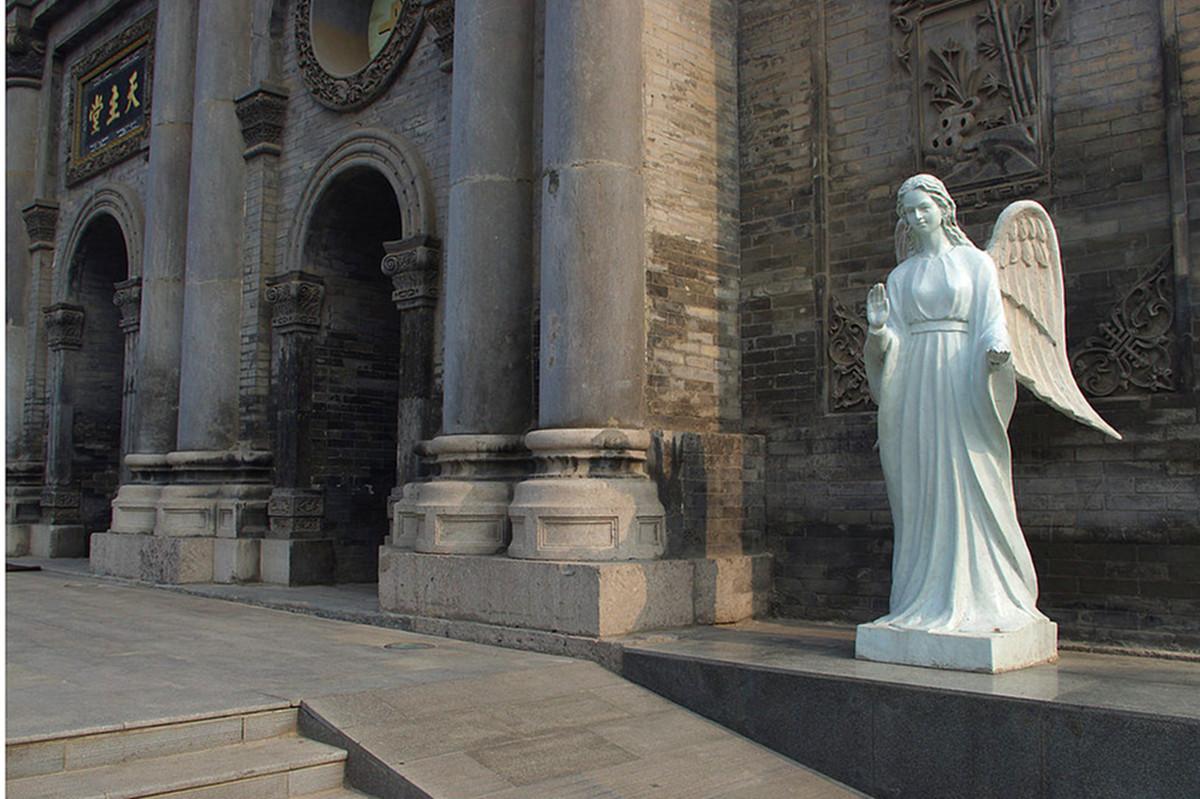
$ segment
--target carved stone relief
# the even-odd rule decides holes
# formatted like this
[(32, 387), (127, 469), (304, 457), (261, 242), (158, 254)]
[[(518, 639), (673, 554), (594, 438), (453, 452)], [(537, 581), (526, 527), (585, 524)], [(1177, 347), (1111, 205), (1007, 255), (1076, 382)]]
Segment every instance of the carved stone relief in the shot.
[(426, 20), (434, 29), (437, 35), (434, 43), (440, 50), (444, 60), (440, 67), (444, 71), (451, 71), (453, 58), (454, 28), (454, 0), (427, 0), (424, 12)]
[(26, 206), (22, 209), (23, 220), (31, 243), (31, 249), (53, 249), (55, 240), (59, 208), (59, 204), (46, 200), (38, 200)]
[[(418, 42), (426, 20), (422, 4), (416, 0), (404, 0), (392, 4), (394, 12), (390, 19), (391, 28), (381, 49), (362, 64), (345, 74), (328, 71), (317, 55), (322, 42), (314, 42), (314, 36), (322, 36), (313, 23), (314, 11), (342, 19), (354, 17), (351, 13), (337, 13), (334, 8), (341, 0), (297, 0), (295, 11), (295, 36), (298, 64), (305, 83), (318, 101), (331, 109), (346, 111), (361, 108), (373, 100), (387, 88), (408, 61)], [(331, 48), (339, 48), (347, 38), (363, 40), (361, 50), (366, 55), (370, 15), (362, 15), (361, 32), (339, 31)], [(370, 3), (362, 7), (369, 10)]]
[(6, 77), (8, 86), (24, 86), (32, 88), (39, 86), (43, 72), (45, 52), (45, 43), (29, 25), (30, 9), (18, 7), (9, 10), (9, 20), (6, 25)]
[(1091, 396), (1107, 396), (1117, 393), (1175, 391), (1176, 382), (1172, 364), (1176, 340), (1174, 332), (1174, 303), (1172, 292), (1171, 252), (1169, 248), (1151, 270), (1125, 294), (1095, 335), (1086, 340), (1073, 359), (1074, 371), (1083, 390)]
[(394, 288), (392, 299), (399, 311), (423, 307), (435, 307), (438, 295), (438, 271), (440, 263), (440, 244), (433, 238), (426, 236), (419, 236), (395, 242), (384, 242), (386, 254), (381, 264), (381, 271), (392, 279)]
[(281, 147), (288, 95), (284, 90), (261, 87), (243, 95), (236, 100), (236, 113), (238, 117), (245, 146), (244, 157), (248, 158), (265, 153), (279, 155)]
[(131, 279), (114, 284), (115, 291), (112, 303), (119, 309), (121, 315), (120, 326), (125, 333), (130, 333), (138, 330), (140, 323), (140, 305), (142, 290), (140, 277)]
[(902, 65), (913, 75), (918, 137), (916, 164), (918, 171), (935, 173), (953, 190), (960, 205), (979, 204), (1028, 194), (1047, 181), (1047, 134), (1048, 81), (1046, 27), (1059, 8), (1056, 0), (891, 0), (891, 18), (902, 39), (896, 53)]
[(863, 347), (866, 337), (867, 326), (864, 301), (857, 303), (851, 310), (835, 293), (831, 298), (828, 330), (830, 373), (830, 403), (833, 411), (864, 411), (874, 408), (869, 392), (863, 361)]
[(281, 333), (296, 332), (316, 332), (320, 325), (323, 299), (325, 288), (320, 278), (300, 272), (291, 272), (271, 280), (264, 293), (265, 299), (271, 309), (271, 325)]

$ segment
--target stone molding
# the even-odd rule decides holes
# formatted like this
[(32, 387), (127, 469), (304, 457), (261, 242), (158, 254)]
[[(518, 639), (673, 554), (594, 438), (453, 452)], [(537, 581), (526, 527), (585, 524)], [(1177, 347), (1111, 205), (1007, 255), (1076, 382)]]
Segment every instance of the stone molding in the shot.
[(248, 160), (259, 155), (280, 155), (285, 122), (288, 94), (284, 89), (261, 86), (242, 95), (235, 100), (235, 107), (245, 146), (243, 157)]
[(441, 256), (440, 243), (428, 236), (415, 236), (400, 241), (384, 242), (385, 255), (381, 264), (381, 271), (392, 280), (394, 289), (392, 299), (398, 310), (402, 311), (425, 307), (432, 308), (436, 306), (439, 292), (438, 281)]
[(135, 277), (114, 284), (115, 291), (112, 303), (121, 311), (120, 327), (127, 334), (135, 332), (140, 328), (140, 307), (142, 291), (142, 283), (141, 278)]
[(38, 199), (22, 208), (22, 217), (30, 242), (29, 249), (32, 251), (41, 249), (54, 250), (59, 212), (59, 204), (50, 200)]
[(452, 71), (453, 61), (455, 7), (454, 0), (426, 0), (424, 11), (425, 19), (433, 28), (437, 35), (434, 42), (441, 52), (444, 60), (438, 67), (444, 71), (448, 72)]
[(302, 272), (290, 272), (269, 280), (263, 297), (271, 309), (271, 324), (280, 334), (295, 333), (306, 333), (315, 334), (320, 328), (325, 287), (321, 278)]
[(416, 47), (425, 23), (425, 16), (419, 3), (405, 2), (399, 19), (383, 48), (363, 67), (350, 75), (338, 76), (328, 73), (319, 62), (314, 49), (311, 19), (313, 0), (297, 0), (294, 13), (295, 40), (298, 66), (305, 83), (319, 103), (338, 112), (356, 110), (372, 102), (388, 87), (408, 61)]
[(1090, 396), (1103, 397), (1118, 393), (1176, 391), (1176, 378), (1173, 366), (1176, 337), (1174, 331), (1174, 303), (1170, 267), (1173, 262), (1169, 247), (1153, 266), (1125, 295), (1114, 307), (1095, 335), (1087, 339), (1073, 358), (1074, 370), (1081, 388)]
[(47, 307), (43, 311), (43, 317), (46, 330), (47, 346), (51, 351), (76, 350), (81, 349), (84, 326), (84, 307), (64, 303), (58, 303)]

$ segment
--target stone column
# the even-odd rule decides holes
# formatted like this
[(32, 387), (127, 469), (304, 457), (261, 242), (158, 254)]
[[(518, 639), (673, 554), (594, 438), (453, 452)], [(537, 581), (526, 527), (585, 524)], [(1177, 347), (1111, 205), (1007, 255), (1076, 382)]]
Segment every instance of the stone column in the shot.
[(28, 553), (29, 524), (38, 520), (42, 471), (40, 426), (26, 419), (37, 384), (37, 364), (44, 361), (44, 345), (37, 345), (36, 309), (44, 303), (34, 296), (38, 293), (38, 249), (53, 248), (54, 226), (52, 217), (47, 231), (29, 229), (30, 239), (25, 241), (25, 207), (35, 197), (40, 97), (44, 64), (44, 43), (30, 28), (30, 9), (24, 4), (10, 3), (7, 15), (5, 160), (6, 194), (5, 226), (6, 396), (6, 552), (12, 556)]
[(131, 452), (134, 445), (134, 421), (136, 414), (136, 358), (140, 324), (141, 296), (141, 277), (135, 277), (115, 284), (113, 302), (121, 313), (120, 326), (124, 334), (124, 356), (121, 422), (121, 463), (119, 481), (124, 484), (130, 480), (131, 473), (124, 461), (124, 456)]
[(44, 322), (50, 355), (47, 373), (48, 401), (45, 475), (41, 501), (42, 521), (31, 529), (30, 553), (42, 557), (78, 557), (86, 552), (87, 536), (80, 522), (81, 493), (72, 476), (74, 449), (73, 435), (75, 373), (84, 330), (84, 308), (60, 302), (44, 309)]
[(239, 393), (241, 385), (243, 232), (247, 173), (244, 140), (236, 102), (249, 84), (253, 4), (236, 0), (200, 0), (196, 48), (196, 69), (188, 212), (179, 403), (176, 450), (168, 455), (173, 481), (162, 493), (157, 534), (185, 537), (213, 537), (214, 581), (238, 580), (258, 570), (259, 541), (267, 528), (267, 501), (270, 494), (269, 453), (246, 448), (239, 435)]
[(261, 576), (265, 582), (293, 585), (329, 582), (333, 573), (333, 543), (321, 531), (324, 508), (322, 491), (312, 489), (311, 427), (314, 339), (321, 325), (324, 284), (319, 277), (300, 272), (291, 272), (268, 281), (265, 298), (270, 307), (274, 341), (272, 363), (274, 389), (274, 449), (275, 485), (268, 504), (269, 530), (262, 543)]
[(538, 475), (518, 485), (511, 508), (513, 542), (508, 554), (517, 558), (609, 560), (656, 558), (663, 553), (664, 512), (643, 466), (651, 440), (644, 426), (645, 339), (644, 194), (642, 174), (642, 3), (637, 0), (561, 0), (546, 7), (544, 174), (542, 213), (540, 427), (524, 439), (537, 461)]
[[(129, 478), (123, 477), (113, 504), (112, 532), (150, 535), (155, 531), (158, 519), (157, 507), (163, 486), (170, 478), (165, 455), (175, 449), (182, 335), (184, 273), (190, 175), (197, 13), (196, 3), (163, 3), (157, 10), (149, 156), (145, 199), (146, 207), (139, 327), (145, 331), (136, 337), (135, 364), (126, 374), (135, 374), (140, 386), (140, 400), (132, 416), (132, 447), (124, 462)], [(92, 570), (132, 577), (140, 577), (140, 556), (129, 547), (106, 549), (106, 538), (93, 536)], [(111, 552), (113, 559), (102, 562), (97, 553)]]
[(446, 273), (445, 358), (442, 433), (429, 444), (429, 452), (437, 458), (440, 476), (422, 486), (415, 504), (417, 520), (415, 548), (420, 552), (491, 554), (503, 548), (509, 538), (508, 508), (514, 484), (529, 472), (521, 438), (532, 422), (531, 306), (532, 302), (532, 156), (534, 3), (530, 0), (458, 0), (454, 9), (455, 56), (453, 75), (449, 212)]

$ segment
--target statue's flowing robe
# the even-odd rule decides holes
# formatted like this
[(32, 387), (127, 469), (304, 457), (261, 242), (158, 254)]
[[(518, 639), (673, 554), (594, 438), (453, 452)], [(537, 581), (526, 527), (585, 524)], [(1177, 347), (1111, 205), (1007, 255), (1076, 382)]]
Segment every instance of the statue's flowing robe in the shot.
[(989, 367), (987, 350), (1011, 351), (995, 264), (985, 252), (963, 244), (940, 256), (908, 258), (892, 272), (886, 284), (891, 313), (883, 330), (870, 332), (864, 352), (869, 384), (878, 405), (879, 449), (895, 527), (890, 613), (876, 622), (896, 627), (941, 632), (987, 632), (1015, 630), (1043, 617), (1036, 608), (1036, 575), (1015, 511), (1007, 427), (1017, 395), (1011, 361), (997, 368)]

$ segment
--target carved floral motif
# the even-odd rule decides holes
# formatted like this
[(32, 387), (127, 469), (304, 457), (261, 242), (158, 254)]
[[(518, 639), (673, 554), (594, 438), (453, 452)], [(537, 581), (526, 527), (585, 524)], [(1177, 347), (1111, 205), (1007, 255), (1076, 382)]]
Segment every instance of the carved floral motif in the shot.
[(11, 85), (13, 82), (35, 88), (40, 82), (43, 73), (45, 52), (45, 42), (28, 24), (29, 10), (19, 7), (9, 11), (10, 18), (6, 25), (6, 76)]
[(236, 113), (238, 117), (245, 146), (244, 156), (248, 158), (261, 153), (279, 154), (281, 146), (288, 96), (285, 91), (261, 87), (239, 97), (236, 102)]
[(424, 12), (426, 20), (434, 29), (437, 35), (435, 42), (442, 54), (444, 61), (441, 67), (444, 71), (450, 71), (453, 59), (454, 27), (455, 9), (454, 0), (427, 0)]
[(368, 104), (386, 89), (409, 59), (418, 42), (425, 23), (424, 9), (418, 1), (405, 0), (387, 41), (377, 55), (358, 71), (346, 76), (338, 76), (328, 73), (317, 59), (312, 40), (313, 34), (311, 22), (313, 0), (297, 0), (295, 11), (295, 35), (298, 64), (305, 83), (318, 101), (331, 109), (342, 111), (355, 110)]
[(23, 220), (31, 243), (31, 248), (53, 248), (55, 239), (59, 209), (59, 204), (46, 200), (38, 200), (26, 206), (22, 209)]
[(1115, 393), (1139, 390), (1150, 392), (1175, 391), (1175, 377), (1172, 367), (1172, 353), (1175, 347), (1174, 322), (1174, 303), (1171, 290), (1170, 253), (1169, 249), (1153, 268), (1136, 284), (1112, 310), (1107, 320), (1100, 325), (1097, 334), (1086, 340), (1073, 359), (1074, 371), (1083, 390), (1093, 396), (1108, 396)]
[(113, 299), (113, 303), (119, 310), (121, 314), (120, 326), (124, 332), (130, 333), (138, 330), (140, 323), (140, 306), (142, 290), (140, 277), (131, 279), (114, 284), (115, 291)]
[(869, 410), (873, 406), (868, 387), (863, 361), (863, 348), (866, 338), (867, 327), (864, 301), (859, 303), (852, 310), (847, 308), (837, 295), (832, 295), (828, 335), (831, 370), (830, 395), (833, 411)]

